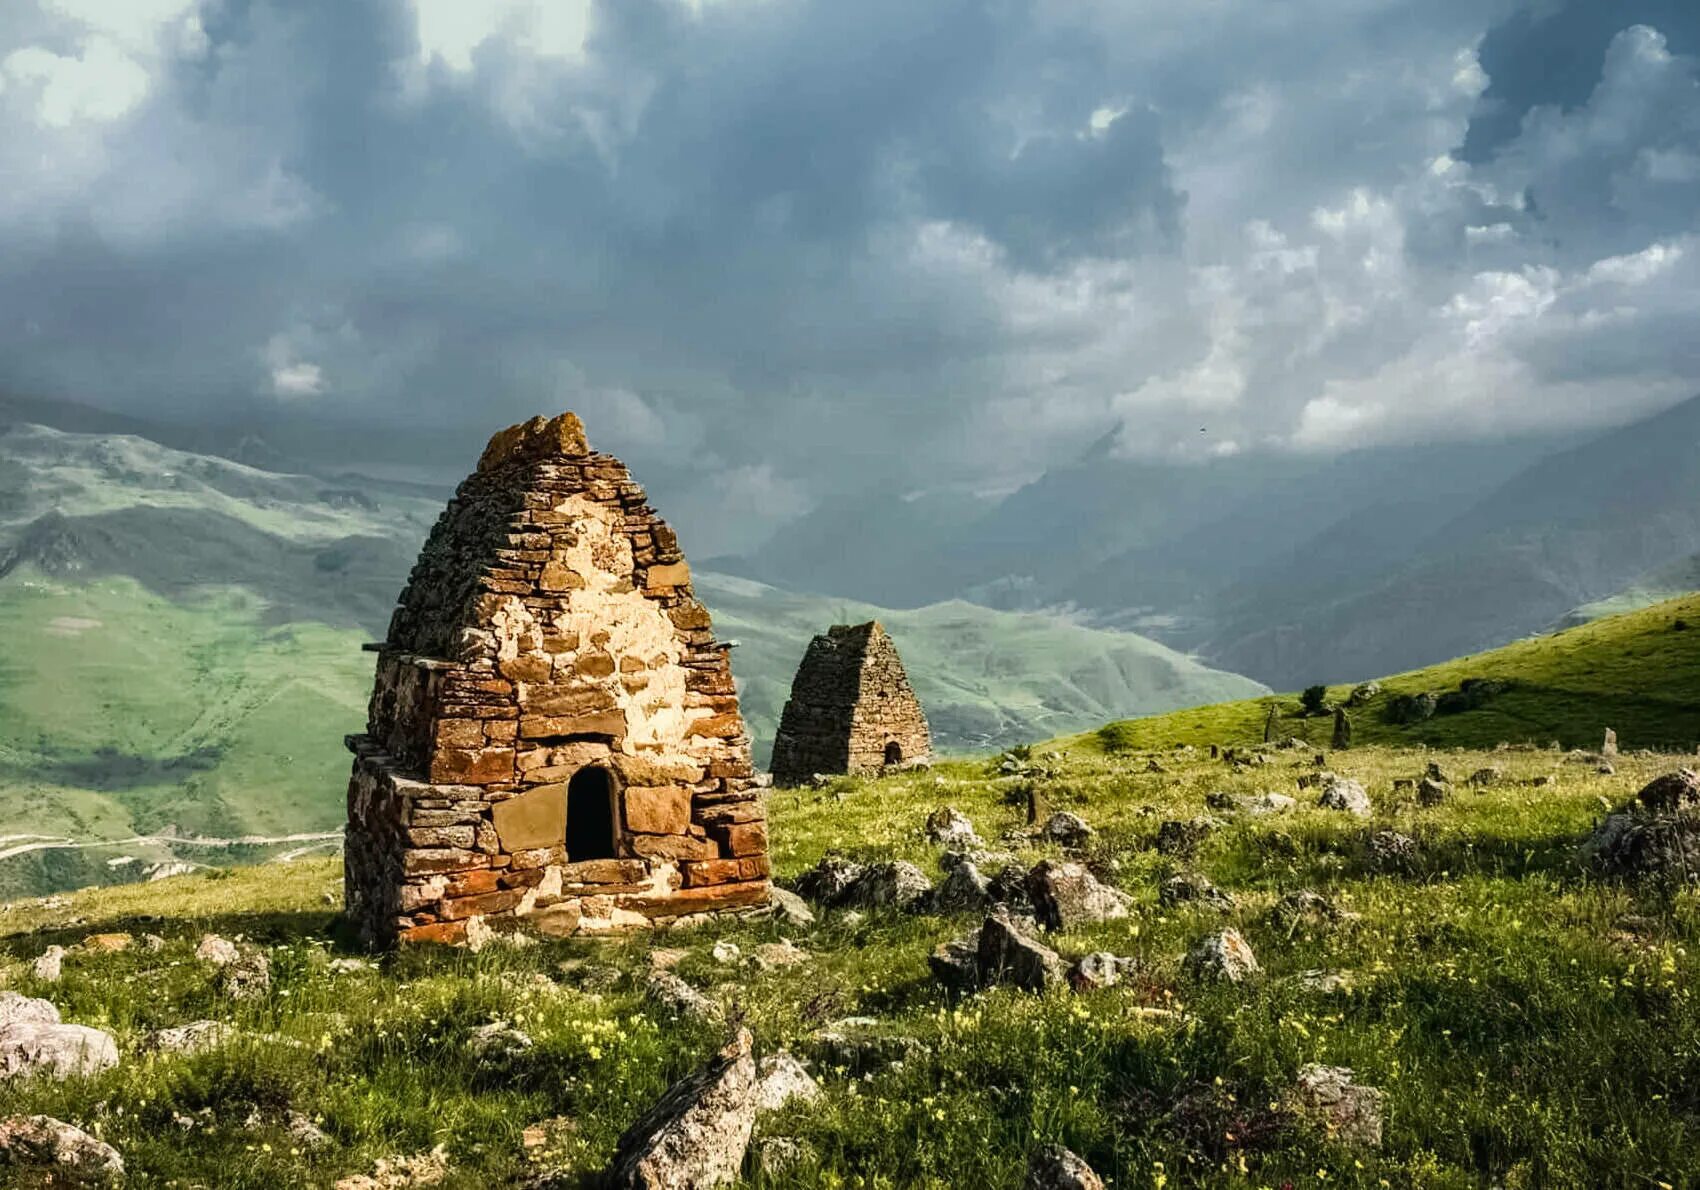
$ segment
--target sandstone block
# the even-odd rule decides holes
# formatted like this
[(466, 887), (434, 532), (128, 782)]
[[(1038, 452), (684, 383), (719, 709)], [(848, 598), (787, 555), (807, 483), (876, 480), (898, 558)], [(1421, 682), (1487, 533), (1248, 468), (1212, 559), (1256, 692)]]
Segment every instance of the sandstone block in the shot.
[(564, 840), (566, 828), (566, 790), (564, 785), (541, 785), (492, 806), (492, 821), (502, 849), (510, 853), (555, 846)]
[(628, 830), (653, 835), (683, 835), (687, 833), (691, 820), (691, 796), (689, 790), (674, 786), (649, 787), (633, 786), (626, 789), (624, 795), (626, 825)]

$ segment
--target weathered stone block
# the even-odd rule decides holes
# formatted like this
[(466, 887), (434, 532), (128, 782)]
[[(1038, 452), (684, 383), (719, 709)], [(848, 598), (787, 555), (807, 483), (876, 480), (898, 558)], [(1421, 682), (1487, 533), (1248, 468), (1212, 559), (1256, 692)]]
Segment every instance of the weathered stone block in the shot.
[(565, 837), (566, 825), (566, 788), (562, 785), (541, 785), (492, 806), (492, 821), (502, 849), (511, 854), (525, 850), (558, 846)]
[(515, 772), (514, 749), (503, 747), (476, 749), (439, 749), (431, 761), (429, 775), (432, 782), (477, 785), (492, 784), (512, 780)]
[(627, 829), (635, 832), (660, 835), (683, 835), (687, 833), (691, 820), (691, 797), (689, 789), (672, 786), (652, 787), (630, 786), (624, 792), (625, 820)]
[(438, 914), (445, 922), (509, 910), (519, 903), (522, 893), (518, 890), (503, 890), (457, 899), (444, 899)]

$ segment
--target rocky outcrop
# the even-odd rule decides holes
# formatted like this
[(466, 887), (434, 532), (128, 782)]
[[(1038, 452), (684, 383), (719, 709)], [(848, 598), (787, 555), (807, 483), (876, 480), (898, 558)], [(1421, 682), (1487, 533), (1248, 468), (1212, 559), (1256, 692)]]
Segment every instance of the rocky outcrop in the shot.
[(620, 1137), (612, 1163), (604, 1175), (603, 1184), (611, 1190), (702, 1190), (736, 1181), (751, 1137), (758, 1108), (758, 1078), (749, 1031), (742, 1030), (704, 1067), (671, 1086), (661, 1099)]

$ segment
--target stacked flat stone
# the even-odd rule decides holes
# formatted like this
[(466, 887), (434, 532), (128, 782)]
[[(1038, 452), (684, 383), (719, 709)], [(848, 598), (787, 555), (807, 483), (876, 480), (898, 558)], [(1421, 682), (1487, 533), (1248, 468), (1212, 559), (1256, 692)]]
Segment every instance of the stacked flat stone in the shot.
[(777, 785), (802, 784), (815, 774), (868, 773), (899, 764), (923, 763), (930, 759), (930, 728), (891, 638), (878, 621), (853, 626), (837, 625), (812, 640), (798, 671), (776, 735), (771, 768)]
[[(346, 741), (356, 757), (348, 795), (345, 894), (347, 912), (366, 942), (465, 941), (477, 931), (524, 928), (555, 936), (652, 925), (695, 914), (766, 904), (769, 892), (765, 817), (725, 646), (716, 642), (675, 537), (617, 458), (589, 450), (579, 418), (569, 413), (548, 421), (541, 418), (498, 432), (429, 535), (381, 645), (367, 731)], [(600, 831), (584, 858), (569, 853), (570, 841)]]

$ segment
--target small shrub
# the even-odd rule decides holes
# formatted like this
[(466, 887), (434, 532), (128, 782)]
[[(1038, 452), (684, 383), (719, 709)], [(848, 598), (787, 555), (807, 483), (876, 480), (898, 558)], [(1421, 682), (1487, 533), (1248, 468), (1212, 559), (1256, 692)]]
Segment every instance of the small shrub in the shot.
[(1308, 715), (1321, 715), (1326, 711), (1327, 689), (1326, 685), (1314, 685), (1305, 689), (1301, 697), (1301, 702), (1304, 712)]

